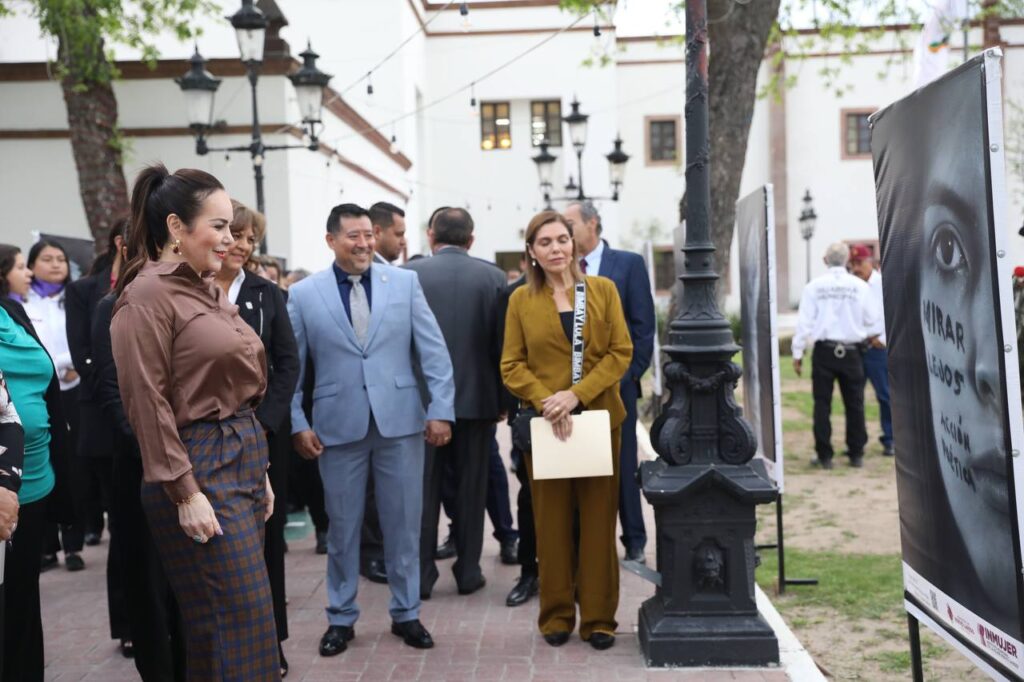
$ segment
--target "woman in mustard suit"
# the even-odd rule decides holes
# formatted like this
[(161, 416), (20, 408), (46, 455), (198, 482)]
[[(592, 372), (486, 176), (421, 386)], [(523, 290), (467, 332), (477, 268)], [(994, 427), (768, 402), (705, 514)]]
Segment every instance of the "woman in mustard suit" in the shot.
[[(571, 435), (573, 410), (607, 410), (610, 414), (613, 467), (613, 476), (566, 479), (534, 480), (531, 456), (526, 457), (533, 497), (540, 579), (539, 629), (549, 645), (560, 646), (567, 642), (576, 622), (576, 601), (580, 606), (580, 636), (598, 650), (614, 646), (619, 586), (615, 539), (619, 478), (618, 466), (621, 426), (626, 413), (619, 394), (619, 381), (630, 365), (632, 346), (616, 287), (610, 279), (581, 275), (570, 224), (556, 211), (543, 211), (532, 219), (526, 231), (527, 284), (511, 294), (507, 313), (501, 371), (507, 389), (550, 421), (556, 436), (564, 440)], [(574, 287), (579, 282), (585, 282), (587, 296), (582, 379), (573, 386), (571, 369)], [(578, 557), (574, 548), (573, 526), (577, 508), (579, 519)]]

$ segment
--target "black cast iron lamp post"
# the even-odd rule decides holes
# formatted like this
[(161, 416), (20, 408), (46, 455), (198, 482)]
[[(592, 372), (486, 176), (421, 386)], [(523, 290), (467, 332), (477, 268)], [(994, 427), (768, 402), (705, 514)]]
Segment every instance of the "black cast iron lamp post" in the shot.
[[(303, 65), (288, 77), (295, 87), (297, 103), (308, 140), (307, 144), (267, 145), (263, 143), (258, 110), (257, 84), (264, 56), (264, 47), (268, 22), (266, 16), (254, 5), (253, 0), (242, 0), (242, 7), (229, 19), (235, 30), (241, 60), (245, 66), (251, 92), (252, 122), (250, 144), (217, 148), (209, 146), (206, 137), (216, 124), (213, 120), (213, 101), (221, 80), (213, 77), (205, 68), (206, 61), (196, 49), (190, 61), (191, 67), (184, 77), (175, 79), (185, 96), (189, 122), (195, 136), (197, 155), (204, 155), (211, 151), (236, 152), (249, 152), (253, 163), (257, 211), (266, 214), (262, 168), (266, 151), (306, 148), (312, 151), (319, 151), (318, 131), (323, 103), (323, 91), (332, 77), (316, 67), (317, 55), (310, 46), (300, 55), (303, 59)], [(265, 239), (260, 248), (262, 253), (266, 253)]]
[(624, 182), (625, 165), (630, 157), (622, 149), (622, 138), (617, 135), (612, 151), (604, 157), (609, 161), (609, 175), (612, 194), (608, 197), (589, 196), (585, 193), (582, 172), (582, 157), (586, 142), (589, 115), (580, 112), (580, 104), (575, 98), (571, 104), (571, 112), (562, 119), (568, 126), (570, 139), (577, 157), (578, 168), (576, 177), (570, 176), (569, 181), (565, 186), (566, 196), (551, 197), (553, 166), (557, 158), (549, 152), (549, 144), (546, 139), (539, 144), (541, 152), (532, 158), (537, 165), (540, 182), (540, 187), (547, 208), (551, 208), (551, 201), (581, 201), (589, 199), (610, 199), (618, 202), (620, 190)]
[(805, 242), (806, 250), (806, 272), (807, 282), (810, 282), (811, 263), (810, 241), (814, 234), (816, 224), (817, 216), (812, 204), (812, 198), (808, 187), (803, 198), (803, 208), (798, 220), (800, 227), (801, 235)]
[(646, 661), (653, 666), (768, 665), (779, 661), (778, 643), (773, 631), (757, 610), (754, 585), (756, 505), (773, 501), (778, 494), (761, 459), (751, 461), (757, 448), (754, 434), (734, 400), (733, 392), (742, 372), (730, 359), (739, 349), (716, 300), (715, 248), (711, 240), (708, 114), (708, 33), (706, 0), (686, 0), (686, 175), (687, 209), (681, 298), (676, 318), (670, 323), (668, 344), (664, 349), (671, 359), (664, 370), (671, 397), (650, 433), (660, 459), (640, 465), (642, 492), (655, 509), (658, 571), (661, 575), (655, 595), (644, 602), (639, 611), (638, 637)]

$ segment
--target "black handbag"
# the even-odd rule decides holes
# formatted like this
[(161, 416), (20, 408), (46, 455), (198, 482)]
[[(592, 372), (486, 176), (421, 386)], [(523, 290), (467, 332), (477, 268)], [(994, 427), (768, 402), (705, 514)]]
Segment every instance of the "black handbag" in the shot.
[[(572, 349), (572, 385), (577, 384), (582, 379), (583, 369), (583, 353), (584, 349), (583, 330), (586, 319), (586, 287), (584, 282), (577, 282), (575, 287)], [(511, 424), (511, 437), (513, 445), (522, 452), (527, 453), (532, 452), (531, 421), (543, 415), (530, 405), (522, 408)], [(582, 404), (576, 410), (582, 409)]]

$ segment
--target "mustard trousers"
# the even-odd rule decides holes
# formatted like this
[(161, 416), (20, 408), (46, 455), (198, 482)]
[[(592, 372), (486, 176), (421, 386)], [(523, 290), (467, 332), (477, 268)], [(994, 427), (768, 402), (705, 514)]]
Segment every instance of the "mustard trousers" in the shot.
[[(612, 429), (613, 476), (566, 479), (536, 480), (533, 475), (532, 458), (527, 457), (533, 500), (539, 570), (539, 589), (540, 611), (538, 622), (541, 633), (572, 632), (575, 626), (577, 601), (580, 609), (580, 636), (587, 641), (595, 630), (614, 634), (617, 625), (615, 617), (619, 596), (619, 569), (616, 544), (616, 530), (619, 494), (619, 454), (622, 428)], [(578, 553), (573, 536), (573, 528), (577, 510), (579, 518), (579, 534)]]

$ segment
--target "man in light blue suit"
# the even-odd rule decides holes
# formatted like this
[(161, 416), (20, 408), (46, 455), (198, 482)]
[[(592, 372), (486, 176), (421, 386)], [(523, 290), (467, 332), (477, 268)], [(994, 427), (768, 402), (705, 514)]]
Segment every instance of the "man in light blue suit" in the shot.
[[(318, 458), (329, 519), (327, 589), (329, 626), (320, 643), (320, 655), (332, 656), (343, 652), (352, 638), (359, 611), (356, 600), (359, 577), (360, 536), (368, 472), (372, 468), (390, 590), (391, 631), (415, 648), (431, 648), (434, 641), (420, 622), (419, 549), (423, 486), (424, 440), (437, 447), (451, 440), (450, 423), (455, 420), (453, 371), (446, 344), (414, 272), (373, 262), (374, 242), (372, 226), (366, 210), (352, 203), (334, 207), (327, 222), (327, 242), (336, 257), (332, 266), (290, 287), (288, 308), (299, 350), (301, 371), (305, 370), (307, 356), (312, 359), (315, 375), (311, 425), (303, 412), (301, 391), (296, 393), (292, 405), (293, 442), (301, 457)], [(425, 411), (414, 366), (420, 369), (429, 397)]]

